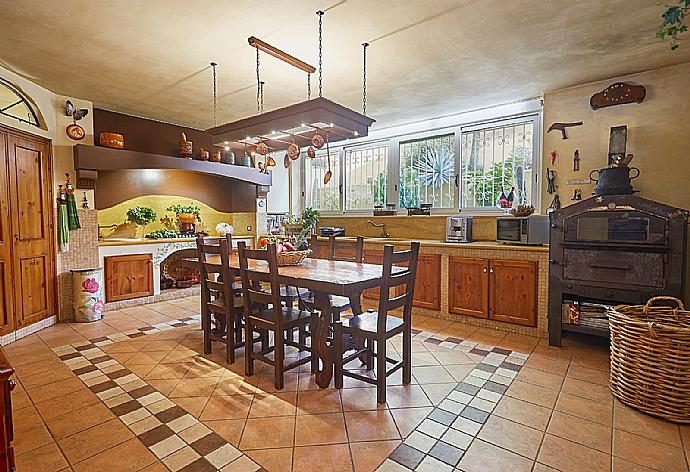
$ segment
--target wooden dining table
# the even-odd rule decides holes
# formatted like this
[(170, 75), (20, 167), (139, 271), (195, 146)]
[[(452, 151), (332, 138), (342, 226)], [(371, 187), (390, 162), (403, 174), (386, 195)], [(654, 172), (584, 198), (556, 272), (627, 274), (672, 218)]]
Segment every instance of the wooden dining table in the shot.
[[(329, 386), (333, 373), (333, 349), (329, 342), (329, 326), (332, 319), (330, 299), (329, 295), (347, 296), (351, 301), (352, 311), (356, 314), (361, 313), (360, 297), (364, 290), (381, 286), (383, 266), (378, 264), (362, 263), (311, 258), (306, 258), (300, 265), (279, 267), (279, 282), (283, 285), (308, 289), (314, 296), (317, 325), (312, 331), (312, 345), (322, 364), (316, 374), (316, 384), (323, 389)], [(248, 260), (248, 270), (268, 273), (268, 264), (264, 261)], [(233, 254), (229, 260), (230, 269), (239, 275), (239, 259), (237, 254)], [(200, 269), (197, 258), (185, 258), (182, 263), (185, 267)], [(206, 261), (212, 266), (220, 267), (221, 261), (219, 255), (208, 255)], [(393, 272), (406, 270), (394, 266)]]

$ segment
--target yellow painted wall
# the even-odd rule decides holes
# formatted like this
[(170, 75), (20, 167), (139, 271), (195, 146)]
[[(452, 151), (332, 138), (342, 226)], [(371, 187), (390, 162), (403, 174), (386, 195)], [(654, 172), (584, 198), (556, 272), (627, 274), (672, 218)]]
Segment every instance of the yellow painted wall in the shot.
[(127, 222), (126, 214), (129, 209), (138, 206), (151, 207), (157, 216), (156, 221), (146, 226), (146, 233), (165, 227), (161, 219), (167, 216), (174, 222), (175, 218), (174, 213), (166, 211), (167, 207), (173, 204), (187, 205), (192, 204), (197, 205), (200, 209), (201, 225), (197, 224), (197, 230), (203, 230), (212, 235), (216, 235), (215, 226), (222, 221), (233, 225), (237, 236), (253, 235), (253, 231), (247, 232), (247, 225), (254, 226), (254, 220), (252, 214), (236, 213), (236, 214), (220, 212), (201, 202), (185, 197), (161, 195), (139, 196), (109, 208), (98, 210), (98, 219), (100, 227), (115, 224), (119, 226), (115, 229), (102, 229), (101, 234), (105, 237), (140, 237), (142, 233), (141, 228), (137, 229), (136, 225)]
[[(558, 190), (563, 206), (570, 204), (574, 188), (583, 188), (583, 198), (590, 196), (594, 187), (594, 183), (587, 185), (567, 185), (565, 180), (587, 178), (592, 169), (606, 167), (610, 127), (628, 125), (627, 152), (635, 155), (631, 165), (640, 169), (641, 176), (633, 181), (633, 188), (640, 191), (640, 196), (682, 208), (690, 209), (690, 63), (550, 92), (544, 95), (544, 149), (543, 172), (551, 166), (549, 152), (557, 150), (558, 157), (554, 167), (558, 173)], [(590, 97), (611, 84), (620, 81), (645, 86), (647, 94), (644, 102), (592, 110), (589, 104)], [(583, 126), (568, 129), (568, 140), (562, 140), (560, 132), (545, 133), (552, 122), (572, 122), (583, 121)], [(575, 148), (580, 151), (580, 172), (573, 172), (572, 158)], [(545, 211), (551, 201), (552, 197), (543, 188), (542, 204)]]

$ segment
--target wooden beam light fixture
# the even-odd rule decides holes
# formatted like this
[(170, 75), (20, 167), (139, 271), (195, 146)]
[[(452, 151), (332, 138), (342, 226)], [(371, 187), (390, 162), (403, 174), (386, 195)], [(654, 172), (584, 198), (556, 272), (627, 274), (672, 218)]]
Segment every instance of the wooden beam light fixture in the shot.
[(249, 45), (256, 48), (293, 66), (309, 74), (313, 73), (317, 70), (315, 67), (285, 52), (280, 49), (265, 42), (251, 35), (248, 39)]

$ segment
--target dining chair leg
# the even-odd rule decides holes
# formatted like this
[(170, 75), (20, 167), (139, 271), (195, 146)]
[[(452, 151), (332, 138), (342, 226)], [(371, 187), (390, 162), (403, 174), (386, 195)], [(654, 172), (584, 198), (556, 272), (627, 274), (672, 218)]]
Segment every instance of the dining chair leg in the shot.
[[(305, 346), (306, 344), (307, 335), (306, 333), (306, 329), (307, 328), (302, 327), (298, 328), (298, 342), (301, 346)], [(303, 347), (299, 347), (299, 352), (301, 352), (305, 350)]]
[(304, 340), (304, 344), (306, 347), (307, 338), (311, 339), (310, 340), (310, 346), (306, 349), (310, 352), (311, 360), (311, 373), (316, 374), (319, 369), (319, 358), (316, 352), (316, 346), (314, 342), (314, 338), (313, 333), (315, 333), (317, 320), (316, 315), (312, 314), (311, 319), (309, 325), (309, 333), (307, 333), (307, 327), (301, 328), (305, 331)]
[(343, 359), (342, 326), (342, 322), (338, 321), (334, 323), (334, 368), (335, 388), (339, 389), (343, 389)]
[(411, 328), (408, 324), (403, 330), (403, 362), (404, 362), (402, 370), (403, 370), (403, 384), (411, 384), (411, 340), (412, 336), (411, 332)]
[(210, 311), (205, 305), (202, 309), (202, 324), (203, 334), (204, 354), (211, 354), (212, 350), (212, 344), (210, 336), (211, 324), (211, 316)]
[(284, 358), (284, 337), (287, 333), (275, 331), (274, 334), (274, 362), (275, 388), (278, 390), (282, 390), (284, 386), (283, 376)]
[(376, 341), (377, 347), (376, 359), (377, 361), (376, 377), (377, 381), (377, 403), (386, 403), (386, 372), (387, 368), (386, 359), (386, 339), (380, 338)]
[(225, 315), (226, 321), (226, 362), (229, 364), (234, 364), (235, 360), (234, 337), (234, 320), (235, 316), (233, 310), (229, 310)]
[(254, 374), (253, 357), (253, 340), (252, 331), (253, 333), (252, 325), (248, 317), (245, 321), (245, 372), (247, 376), (251, 376)]
[(365, 338), (364, 341), (366, 349), (365, 360), (366, 370), (370, 372), (373, 368), (373, 363), (374, 341), (372, 338)]

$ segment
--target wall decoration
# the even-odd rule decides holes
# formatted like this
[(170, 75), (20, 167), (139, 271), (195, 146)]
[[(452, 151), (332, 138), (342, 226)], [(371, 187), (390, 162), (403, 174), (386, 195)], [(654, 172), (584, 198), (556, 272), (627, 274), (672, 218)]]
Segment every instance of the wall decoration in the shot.
[(209, 160), (211, 162), (221, 162), (222, 158), (222, 153), (219, 149), (218, 151), (215, 151), (211, 152)]
[(640, 103), (645, 99), (646, 93), (645, 86), (628, 84), (622, 82), (618, 82), (608, 86), (602, 91), (593, 95), (590, 99), (590, 105), (593, 110), (606, 107), (632, 103)]
[(555, 165), (555, 162), (557, 158), (557, 152), (554, 150), (550, 152), (551, 160), (551, 164), (552, 166)]
[(587, 178), (579, 179), (570, 179), (566, 181), (567, 186), (568, 185), (587, 185), (591, 183), (591, 178), (590, 180), (588, 176)]
[(573, 171), (577, 172), (578, 171), (580, 170), (580, 159), (579, 150), (576, 149), (574, 152), (573, 161)]
[(99, 139), (99, 143), (101, 146), (116, 149), (124, 149), (124, 139), (123, 135), (115, 133), (100, 133)]
[(187, 140), (187, 137), (185, 133), (180, 133), (179, 151), (180, 155), (185, 158), (192, 159), (193, 157), (193, 145), (192, 141)]
[[(662, 15), (662, 21), (656, 34), (657, 38), (664, 40), (668, 35), (671, 39), (669, 46), (671, 50), (675, 50), (679, 47), (678, 40), (678, 34), (688, 31), (688, 27), (685, 23), (685, 17), (690, 15), (690, 1), (686, 0), (676, 0), (677, 5), (663, 5), (668, 8)], [(660, 6), (663, 2), (657, 2)]]
[(574, 191), (573, 198), (572, 196), (571, 201), (578, 201), (582, 200), (582, 190), (578, 188), (577, 187)]
[(200, 148), (199, 149), (199, 156), (200, 160), (205, 161), (209, 160), (209, 151), (202, 147)]
[(561, 204), (560, 199), (558, 194), (555, 194), (551, 203), (549, 207), (549, 210), (558, 210), (561, 208)]
[(556, 190), (556, 182), (557, 172), (548, 168), (547, 169), (546, 173), (547, 185), (547, 193), (552, 194), (554, 194)]
[(67, 126), (66, 131), (67, 135), (72, 139), (77, 141), (83, 139), (85, 136), (85, 132), (83, 128), (79, 125), (74, 123)]
[(612, 165), (617, 159), (621, 159), (626, 155), (627, 132), (627, 126), (623, 125), (623, 126), (612, 127), (610, 130), (610, 135), (607, 165)]
[(79, 125), (76, 122), (84, 117), (88, 114), (88, 109), (84, 108), (78, 109), (74, 106), (70, 100), (66, 100), (65, 105), (65, 112), (66, 116), (71, 116), (74, 120), (73, 124), (70, 124), (66, 129), (67, 134), (71, 139), (76, 140), (82, 140), (85, 136), (85, 132), (83, 128)]
[(564, 140), (569, 139), (566, 132), (566, 128), (573, 127), (582, 126), (584, 122), (580, 121), (581, 122), (571, 122), (567, 123), (561, 122), (555, 122), (551, 125), (547, 131), (547, 133), (556, 130), (560, 131), (562, 134), (562, 139)]

